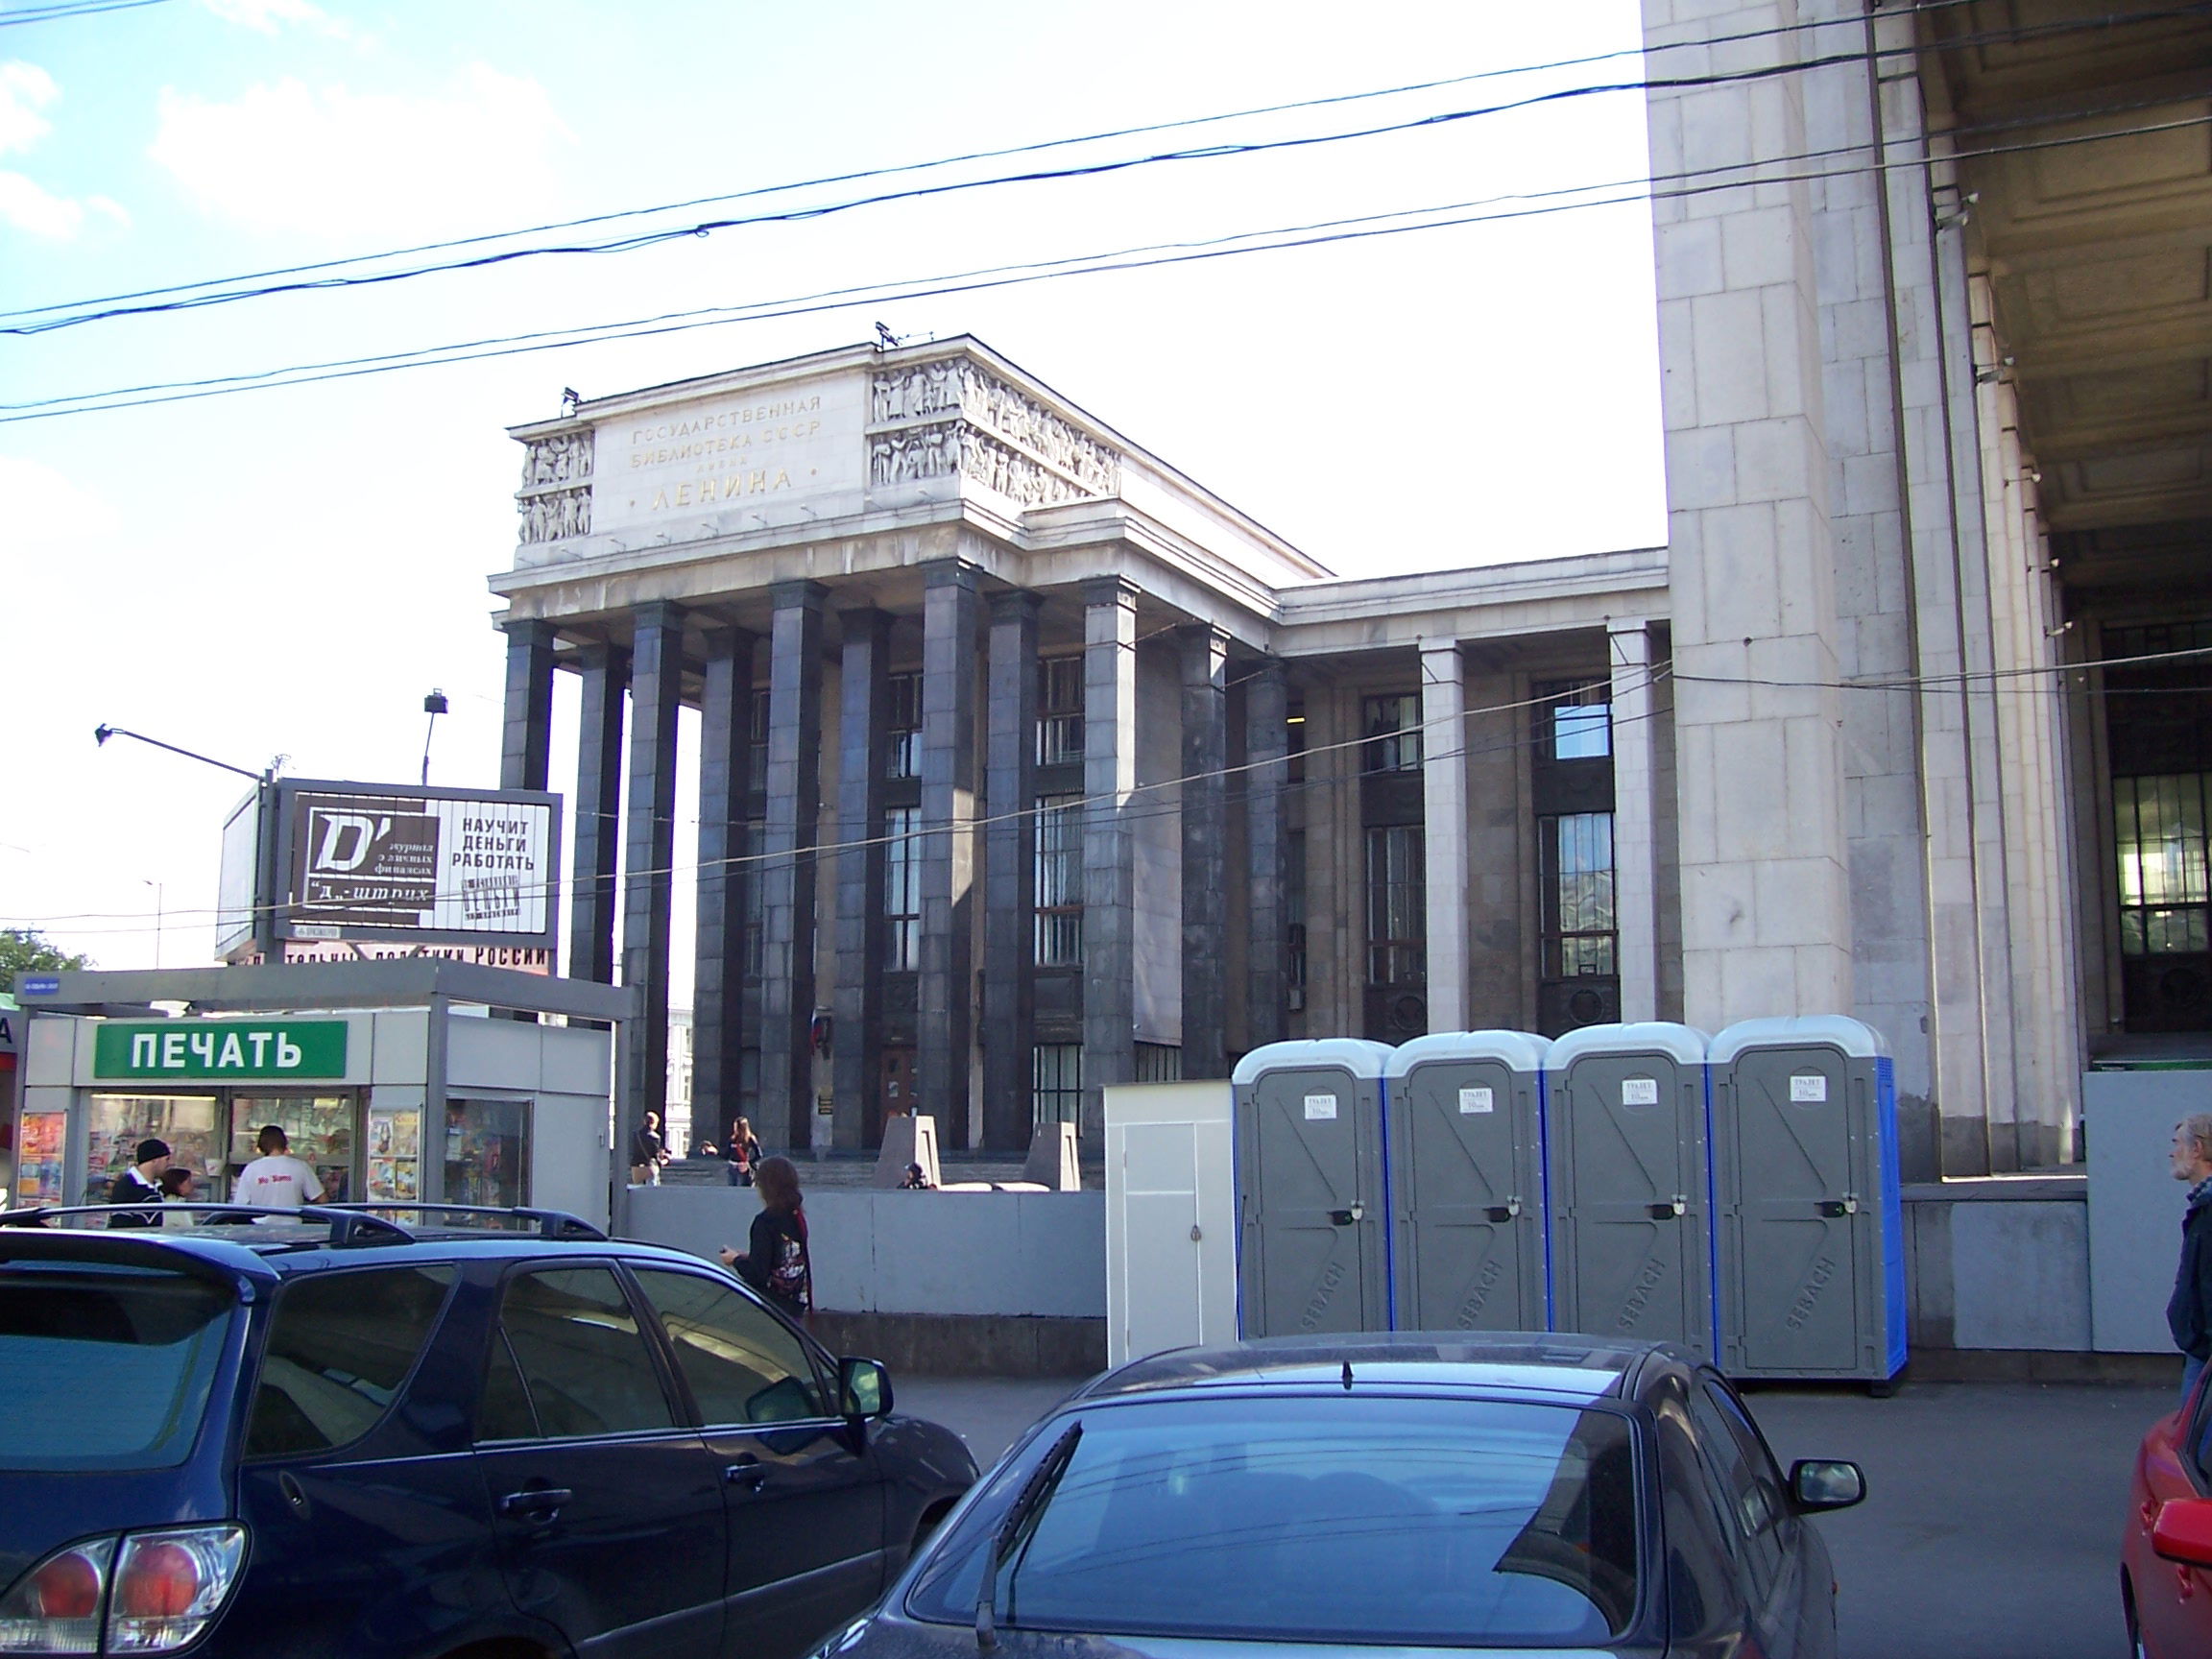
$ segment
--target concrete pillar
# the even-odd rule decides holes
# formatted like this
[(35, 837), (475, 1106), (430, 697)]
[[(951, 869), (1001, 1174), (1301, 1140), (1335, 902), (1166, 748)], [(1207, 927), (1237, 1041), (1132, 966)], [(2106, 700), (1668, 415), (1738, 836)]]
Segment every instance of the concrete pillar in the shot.
[(513, 619), (502, 626), (508, 642), (500, 788), (545, 791), (549, 781), (551, 709), (556, 633), (550, 623), (531, 619)]
[(1181, 659), (1182, 781), (1180, 785), (1182, 1076), (1192, 1079), (1227, 1077), (1228, 965), (1226, 717), (1226, 634), (1202, 622), (1176, 630)]
[(1534, 988), (1538, 974), (1532, 887), (1537, 861), (1532, 843), (1534, 821), (1528, 786), (1530, 711), (1522, 706), (1527, 694), (1527, 683), (1510, 672), (1479, 666), (1463, 681), (1467, 743), (1466, 775), (1470, 807), (1467, 854), (1469, 931), (1468, 1028), (1531, 1029), (1535, 1017)]
[(854, 1150), (867, 1144), (880, 1069), (886, 850), (883, 841), (889, 689), (888, 656), (891, 616), (874, 608), (857, 607), (841, 612), (843, 639), (840, 670), (838, 825), (835, 878), (836, 976), (832, 1046), (832, 1146)]
[(764, 787), (765, 803), (758, 878), (763, 882), (760, 1115), (755, 1128), (766, 1143), (804, 1149), (811, 1144), (813, 1071), (809, 1028), (816, 1001), (814, 849), (821, 803), (822, 657), (825, 588), (807, 580), (793, 580), (773, 585), (768, 749)]
[(1654, 781), (1654, 717), (1649, 634), (1642, 619), (1612, 619), (1608, 625), (1611, 687), (1610, 698), (1614, 799), (1614, 901), (1622, 1022), (1645, 1022), (1658, 1019), (1658, 934)]
[(1085, 585), (1085, 772), (1083, 950), (1085, 970), (1082, 1131), (1088, 1138), (1103, 1134), (1103, 1088), (1134, 1080), (1135, 936), (1133, 848), (1125, 815), (1136, 786), (1136, 588), (1118, 578), (1098, 578)]
[(922, 911), (916, 1085), (919, 1111), (935, 1118), (942, 1146), (970, 1146), (973, 970), (973, 892), (976, 783), (975, 714), (980, 606), (974, 566), (950, 559), (926, 566), (924, 663), (922, 692), (920, 888)]
[(620, 1123), (625, 1130), (637, 1128), (638, 1114), (650, 1110), (665, 1118), (678, 712), (682, 681), (684, 614), (680, 607), (662, 602), (640, 606), (634, 614), (631, 685), (632, 721), (624, 835), (622, 983), (640, 992), (636, 1015), (622, 1024), (622, 1040), (632, 1061), (629, 1075), (635, 1094)]
[(755, 635), (735, 628), (715, 628), (706, 634), (701, 722), (696, 951), (693, 1001), (693, 1133), (721, 1141), (740, 1109), (740, 1055), (744, 1046), (743, 1012), (745, 891), (753, 873), (748, 861), (746, 807), (754, 781), (750, 776)]
[(1428, 1032), (1448, 1032), (1467, 1029), (1469, 1003), (1468, 813), (1464, 661), (1456, 641), (1423, 641), (1420, 649), (1423, 772)]
[(1038, 687), (1038, 595), (1018, 591), (996, 595), (991, 601), (986, 725), (985, 939), (983, 1028), (983, 1144), (997, 1151), (1027, 1144), (1033, 1121), (1035, 818)]
[(1267, 659), (1259, 663), (1245, 683), (1246, 765), (1242, 785), (1250, 870), (1248, 878), (1250, 932), (1247, 985), (1247, 1036), (1250, 1048), (1285, 1040), (1287, 1032), (1286, 950), (1287, 927), (1285, 802), (1288, 779), (1287, 690), (1285, 666), (1279, 659)]
[(582, 698), (577, 785), (574, 798), (569, 930), (568, 977), (613, 984), (614, 977), (614, 931), (617, 898), (615, 879), (618, 858), (625, 693), (629, 678), (629, 653), (612, 645), (596, 644), (581, 653)]
[[(1745, 1017), (1838, 1011), (1853, 1007), (1852, 931), (1842, 794), (1833, 490), (1819, 383), (1820, 343), (1810, 184), (1800, 180), (1652, 204), (1658, 252), (1663, 405), (1668, 483), (1687, 1022), (1713, 1030)], [(1738, 165), (1807, 150), (1804, 75), (1789, 71), (1807, 51), (1793, 6), (1758, 3), (1729, 14), (1737, 70), (1777, 69), (1769, 79), (1652, 91), (1647, 105), (1653, 171), (1661, 175)], [(1647, 38), (1676, 38), (1669, 0), (1647, 0)]]

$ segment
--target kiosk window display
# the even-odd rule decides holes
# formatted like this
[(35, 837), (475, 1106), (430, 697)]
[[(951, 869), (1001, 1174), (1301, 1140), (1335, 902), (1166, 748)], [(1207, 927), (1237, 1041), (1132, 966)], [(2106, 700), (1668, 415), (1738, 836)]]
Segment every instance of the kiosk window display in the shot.
[(445, 1107), (445, 1190), (446, 1203), (512, 1208), (526, 1202), (524, 1129), (528, 1103), (519, 1100), (450, 1099)]
[(223, 1142), (217, 1131), (219, 1105), (218, 1096), (93, 1094), (89, 1100), (85, 1202), (105, 1202), (112, 1181), (132, 1165), (136, 1146), (147, 1138), (158, 1138), (172, 1148), (172, 1166), (191, 1168), (210, 1190), (228, 1188)]
[(259, 1155), (256, 1141), (262, 1127), (273, 1124), (285, 1130), (292, 1155), (310, 1165), (322, 1179), (324, 1198), (337, 1202), (350, 1201), (356, 1190), (355, 1166), (358, 1097), (352, 1094), (277, 1095), (240, 1094), (231, 1097), (229, 1119), (229, 1167), (226, 1184)]

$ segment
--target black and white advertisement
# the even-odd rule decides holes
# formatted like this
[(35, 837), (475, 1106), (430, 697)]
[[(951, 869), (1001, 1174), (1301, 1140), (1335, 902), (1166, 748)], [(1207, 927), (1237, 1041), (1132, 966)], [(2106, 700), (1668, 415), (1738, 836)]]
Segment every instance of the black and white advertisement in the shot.
[(518, 940), (549, 940), (557, 856), (558, 796), (294, 785), (287, 789), (283, 810), (291, 877), (286, 935), (297, 940), (339, 940), (405, 932)]

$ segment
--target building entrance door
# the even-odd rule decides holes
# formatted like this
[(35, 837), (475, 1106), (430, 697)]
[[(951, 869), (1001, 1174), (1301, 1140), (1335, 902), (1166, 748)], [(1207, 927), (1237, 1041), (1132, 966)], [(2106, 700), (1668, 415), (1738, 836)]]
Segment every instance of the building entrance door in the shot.
[(871, 1147), (879, 1146), (882, 1140), (882, 1124), (892, 1117), (912, 1112), (914, 1108), (914, 1066), (916, 1050), (910, 1047), (885, 1047), (881, 1050), (878, 1085), (869, 1108), (869, 1120), (865, 1126), (865, 1142)]

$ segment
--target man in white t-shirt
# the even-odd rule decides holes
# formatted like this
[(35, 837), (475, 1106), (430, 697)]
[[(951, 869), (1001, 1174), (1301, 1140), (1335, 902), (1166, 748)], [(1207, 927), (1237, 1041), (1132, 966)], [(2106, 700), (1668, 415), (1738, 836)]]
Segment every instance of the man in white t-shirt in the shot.
[(271, 1124), (260, 1130), (255, 1145), (262, 1155), (246, 1166), (234, 1182), (231, 1203), (276, 1209), (288, 1209), (324, 1201), (322, 1179), (310, 1166), (290, 1154), (287, 1133), (278, 1125)]

